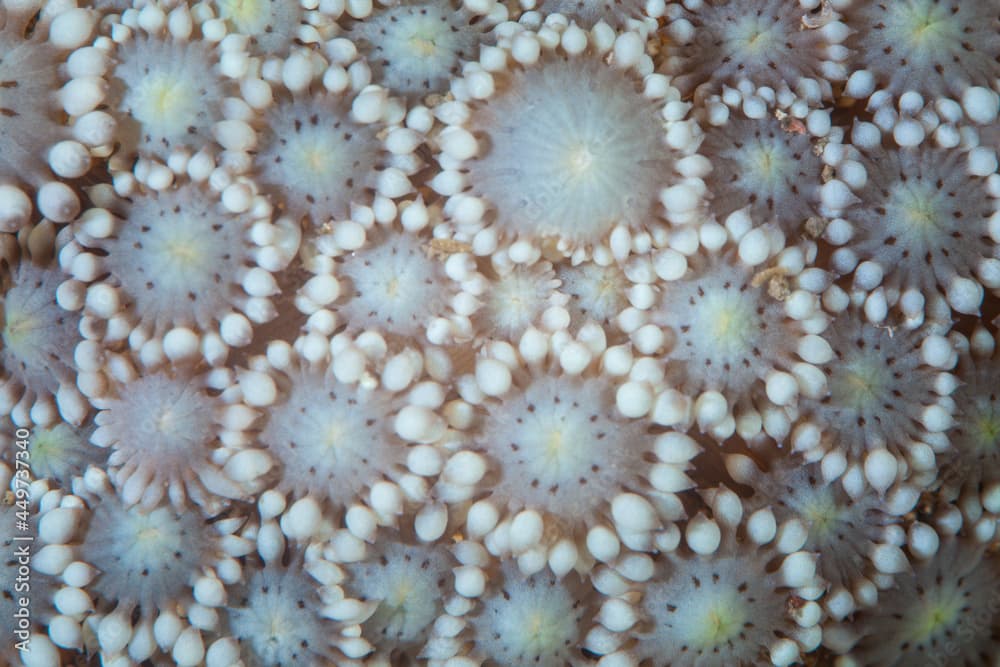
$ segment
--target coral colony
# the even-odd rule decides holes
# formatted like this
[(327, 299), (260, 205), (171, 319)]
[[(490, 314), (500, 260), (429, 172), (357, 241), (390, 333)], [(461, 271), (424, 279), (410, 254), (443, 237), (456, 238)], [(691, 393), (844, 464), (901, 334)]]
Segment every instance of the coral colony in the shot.
[(1000, 650), (1000, 0), (0, 0), (0, 508), (2, 665), (227, 667), (758, 667), (998, 667)]

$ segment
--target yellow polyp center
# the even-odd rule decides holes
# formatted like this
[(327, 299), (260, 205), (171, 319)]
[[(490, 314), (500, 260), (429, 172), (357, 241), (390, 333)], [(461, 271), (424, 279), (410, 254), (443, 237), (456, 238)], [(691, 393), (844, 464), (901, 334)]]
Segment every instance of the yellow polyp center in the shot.
[(567, 171), (572, 177), (577, 178), (584, 176), (590, 172), (595, 161), (594, 156), (587, 145), (581, 145), (572, 149), (567, 156)]
[(406, 581), (402, 581), (397, 585), (392, 598), (392, 606), (399, 607), (403, 606), (413, 590), (413, 585)]
[(386, 284), (385, 292), (386, 296), (392, 298), (398, 295), (400, 286), (399, 279), (394, 277), (388, 282)]
[(812, 531), (816, 536), (824, 536), (829, 533), (836, 523), (839, 517), (839, 513), (836, 505), (830, 497), (815, 498), (814, 501), (803, 508), (803, 516), (810, 523)]
[(934, 227), (937, 216), (933, 207), (925, 202), (915, 202), (907, 211), (907, 222), (913, 227), (921, 229), (928, 229)]
[(929, 640), (956, 623), (961, 607), (960, 602), (956, 600), (946, 600), (932, 603), (922, 610), (915, 623), (912, 638), (914, 642), (923, 643)]
[(978, 441), (982, 450), (991, 450), (996, 448), (1000, 443), (1000, 417), (989, 415), (984, 415), (976, 422), (975, 429), (978, 436)]
[(203, 254), (194, 244), (184, 240), (173, 240), (166, 243), (164, 249), (165, 253), (169, 256), (175, 266), (180, 269), (192, 269), (203, 268), (204, 259)]
[(155, 526), (148, 526), (139, 530), (136, 534), (136, 541), (139, 543), (157, 542), (161, 536), (159, 529)]
[(160, 414), (156, 421), (156, 430), (162, 433), (166, 433), (172, 431), (173, 421), (173, 415), (171, 411), (167, 410)]
[(26, 313), (16, 313), (7, 312), (2, 335), (4, 346), (11, 350), (20, 357), (24, 351), (30, 344), (31, 333), (39, 327), (40, 323), (37, 319)]
[(307, 150), (304, 155), (304, 162), (307, 167), (314, 172), (321, 173), (325, 171), (327, 163), (324, 155), (319, 149), (313, 149), (311, 150)]
[(232, 21), (240, 32), (255, 34), (263, 27), (259, 25), (266, 14), (266, 2), (261, 0), (224, 0), (221, 4), (221, 14)]
[(878, 370), (862, 362), (852, 364), (845, 368), (841, 374), (835, 374), (830, 386), (832, 398), (838, 403), (852, 409), (861, 409), (876, 400), (883, 387), (883, 379)]
[(703, 648), (717, 647), (728, 642), (737, 636), (743, 624), (743, 620), (737, 616), (737, 607), (727, 605), (719, 601), (706, 610), (700, 624), (703, 631), (696, 639), (696, 643)]
[(550, 432), (545, 444), (545, 451), (549, 461), (559, 459), (564, 449), (565, 441), (562, 430), (555, 430)]
[(420, 36), (415, 36), (411, 38), (409, 43), (412, 51), (415, 55), (428, 57), (434, 55), (437, 51), (437, 46), (433, 39)]
[(529, 616), (525, 625), (526, 634), (531, 642), (537, 642), (543, 636), (545, 631), (546, 621), (542, 614), (534, 613)]
[(192, 105), (190, 91), (183, 81), (178, 80), (169, 75), (150, 76), (141, 87), (138, 98), (138, 102), (134, 111), (138, 119), (144, 123), (156, 126), (187, 124), (189, 115), (196, 109), (196, 105)]
[(44, 460), (52, 454), (58, 453), (61, 449), (59, 436), (55, 432), (48, 430), (43, 430), (36, 435), (30, 447), (30, 451), (32, 459), (36, 459), (40, 462), (44, 462)]
[(326, 430), (325, 435), (325, 445), (330, 450), (335, 450), (339, 449), (343, 436), (342, 428), (335, 424), (330, 424)]

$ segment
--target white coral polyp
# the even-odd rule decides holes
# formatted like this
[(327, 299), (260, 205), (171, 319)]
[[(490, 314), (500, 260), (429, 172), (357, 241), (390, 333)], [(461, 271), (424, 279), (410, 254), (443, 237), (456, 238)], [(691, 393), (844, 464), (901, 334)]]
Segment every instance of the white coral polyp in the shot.
[(72, 424), (81, 424), (89, 408), (75, 385), (76, 366), (72, 351), (80, 337), (78, 315), (62, 310), (58, 304), (58, 289), (65, 277), (53, 259), (64, 248), (68, 240), (65, 232), (57, 235), (53, 224), (45, 222), (38, 225), (25, 227), (18, 236), (20, 260), (8, 265), (0, 282), (3, 292), (0, 296), (0, 329), (2, 376), (0, 383), (0, 410), (18, 425), (26, 425), (31, 422), (49, 424), (59, 417)]
[(365, 191), (375, 187), (375, 168), (380, 146), (372, 128), (350, 120), (346, 106), (329, 99), (318, 98), (304, 101), (286, 101), (269, 112), (269, 121), (262, 137), (260, 150), (257, 156), (262, 184), (282, 200), (286, 209), (297, 217), (308, 214), (315, 224), (322, 224), (333, 218), (340, 219), (349, 215), (351, 202), (365, 202)]
[(579, 326), (586, 322), (595, 322), (606, 329), (629, 305), (625, 295), (629, 282), (621, 268), (613, 264), (603, 265), (593, 262), (586, 262), (575, 265), (565, 261), (557, 264), (554, 268), (556, 278), (559, 282), (559, 291), (568, 297), (566, 308), (570, 315), (572, 327)]
[(453, 312), (451, 305), (462, 287), (447, 275), (444, 260), (433, 255), (433, 243), (429, 238), (388, 229), (371, 234), (365, 246), (352, 253), (343, 256), (334, 271), (341, 280), (342, 301), (334, 305), (335, 311), (351, 331), (379, 331), (391, 338), (423, 338), (438, 321), (446, 322), (451, 336), (460, 336), (469, 329), (468, 319)]
[[(344, 566), (347, 577), (343, 585), (346, 594), (373, 606), (371, 614), (361, 625), (362, 635), (376, 650), (370, 658), (388, 660), (413, 659), (433, 653), (444, 643), (437, 635), (433, 624), (445, 614), (445, 604), (454, 594), (454, 575), (452, 571), (457, 563), (442, 544), (429, 545), (411, 544), (400, 534), (388, 533), (379, 536), (374, 545), (367, 547), (364, 559)], [(451, 656), (433, 655), (438, 659)]]
[(827, 6), (820, 16), (807, 14), (806, 5), (816, 6), (816, 2), (786, 2), (782, 0), (717, 0), (703, 3), (672, 3), (666, 13), (672, 20), (667, 27), (668, 43), (664, 71), (674, 77), (676, 86), (687, 95), (700, 88), (714, 92), (725, 86), (737, 86), (748, 83), (777, 90), (792, 90), (805, 94), (813, 102), (833, 96), (831, 82), (847, 78), (844, 62), (849, 54), (842, 44), (849, 30)]
[[(315, 50), (295, 51), (285, 62), (268, 59), (258, 72), (242, 73), (244, 101), (259, 113), (235, 134), (229, 148), (233, 170), (250, 174), (275, 201), (275, 205), (297, 221), (307, 216), (315, 226), (336, 232), (355, 225), (370, 226), (374, 220), (388, 224), (397, 214), (397, 199), (413, 191), (409, 178), (423, 163), (414, 153), (430, 125), (408, 115), (399, 100), (390, 100), (388, 90), (369, 83), (368, 71), (359, 64), (352, 71), (362, 68), (366, 74), (349, 76), (345, 68), (356, 53), (353, 43), (341, 38), (330, 62)], [(242, 130), (252, 128), (254, 136), (244, 136)]]
[[(344, 656), (337, 646), (339, 635), (336, 631), (338, 624), (331, 619), (328, 604), (335, 602), (335, 598), (310, 572), (310, 561), (303, 558), (303, 553), (289, 550), (287, 565), (278, 557), (256, 567), (255, 573), (232, 595), (226, 613), (230, 635), (240, 643), (245, 663), (265, 667), (277, 667), (294, 664), (330, 664), (344, 660)], [(358, 643), (347, 639), (347, 646)], [(362, 655), (371, 649), (366, 647)]]
[(615, 601), (640, 598), (630, 613), (602, 613), (599, 619), (606, 629), (636, 639), (611, 654), (615, 659), (651, 665), (681, 667), (775, 664), (783, 667), (798, 662), (801, 653), (814, 651), (822, 637), (819, 623), (822, 613), (815, 600), (823, 591), (823, 581), (815, 574), (816, 556), (774, 539), (774, 533), (752, 531), (739, 499), (732, 492), (720, 489), (709, 495), (715, 516), (712, 520), (700, 514), (688, 521), (684, 545), (667, 554), (636, 595), (628, 596), (628, 586), (614, 597)]
[[(445, 172), (430, 182), (440, 193), (448, 196), (449, 230), (458, 239), (483, 239), (473, 247), (489, 248), (486, 236), (537, 243), (550, 236), (564, 253), (605, 244), (613, 229), (622, 228), (629, 237), (663, 227), (665, 222), (686, 223), (698, 219), (704, 189), (702, 164), (694, 157), (699, 130), (694, 122), (685, 118), (688, 107), (664, 77), (650, 75), (651, 63), (643, 48), (644, 40), (638, 33), (624, 32), (601, 40), (554, 20), (551, 27), (560, 40), (544, 38), (519, 24), (505, 24), (496, 49), (483, 52), (479, 64), (466, 67), (464, 77), (451, 84), (457, 101), (448, 108), (448, 125), (437, 137)], [(602, 60), (611, 50), (616, 56), (610, 66)]]
[(1000, 622), (995, 603), (999, 595), (997, 559), (971, 538), (945, 534), (940, 536), (940, 546), (924, 558), (913, 563), (913, 574), (899, 578), (897, 586), (882, 594), (879, 606), (858, 615), (853, 626), (831, 628), (831, 649), (847, 655), (836, 664), (852, 667), (898, 667), (915, 664), (934, 664), (940, 658), (947, 664), (990, 664), (1000, 649), (997, 638)]
[(699, 150), (712, 161), (712, 173), (706, 177), (713, 213), (721, 219), (744, 207), (756, 224), (775, 223), (790, 237), (798, 236), (811, 218), (836, 217), (841, 210), (835, 206), (824, 206), (820, 196), (823, 183), (824, 156), (835, 154), (844, 130), (832, 127), (829, 110), (810, 107), (805, 100), (788, 95), (775, 96), (769, 89), (749, 88), (744, 92), (730, 89), (707, 100), (704, 112), (705, 139)]
[[(784, 249), (784, 236), (772, 225), (746, 231), (749, 219), (743, 210), (728, 216), (728, 232), (717, 226), (720, 234), (730, 234), (737, 247), (726, 246), (707, 255), (696, 254), (680, 265), (683, 273), (672, 271), (654, 307), (645, 317), (664, 332), (653, 352), (660, 350), (666, 363), (668, 386), (695, 400), (692, 409), (676, 416), (677, 424), (696, 423), (721, 441), (736, 432), (750, 440), (758, 438), (762, 431), (779, 440), (787, 435), (799, 395), (822, 396), (826, 391), (825, 380), (815, 364), (826, 358), (826, 346), (820, 337), (828, 322), (816, 294), (830, 282), (823, 272), (816, 269), (803, 270), (805, 262), (816, 254), (815, 245)], [(633, 341), (640, 342), (645, 326), (633, 333)]]
[(554, 324), (557, 320), (565, 320), (564, 315), (567, 298), (557, 290), (558, 284), (549, 262), (542, 261), (532, 264), (516, 264), (511, 266), (494, 263), (493, 275), (477, 299), (481, 304), (472, 317), (477, 330), (482, 336), (512, 341), (517, 340), (530, 326), (545, 327), (545, 319)]
[[(535, 372), (506, 365), (520, 359), (506, 343), (494, 343), (486, 348), (502, 355), (499, 359), (479, 358), (475, 374), (457, 379), (464, 401), (479, 405), (477, 417), (467, 421), (475, 430), (463, 438), (469, 444), (449, 459), (436, 486), (438, 496), (452, 502), (475, 500), (464, 515), (468, 536), (481, 541), (495, 555), (516, 557), (523, 572), (531, 574), (547, 566), (556, 574), (588, 566), (587, 551), (598, 560), (613, 560), (621, 550), (648, 550), (669, 544), (674, 522), (685, 513), (676, 494), (692, 486), (684, 471), (699, 448), (689, 437), (673, 432), (651, 434), (651, 421), (641, 418), (652, 409), (653, 392), (644, 381), (617, 383), (596, 370), (610, 361), (609, 353), (594, 355), (591, 364), (567, 363), (571, 371), (557, 369), (564, 362), (553, 359), (549, 371), (544, 371), (545, 347), (561, 339), (532, 329), (521, 338), (521, 352), (534, 360)], [(578, 342), (563, 342), (565, 354), (554, 354), (558, 359), (591, 354)], [(640, 374), (649, 359), (632, 367)]]
[(1000, 396), (996, 389), (996, 379), (1000, 372), (995, 335), (980, 327), (972, 336), (971, 341), (959, 338), (963, 344), (955, 374), (958, 385), (951, 397), (955, 403), (954, 425), (948, 434), (952, 447), (942, 454), (939, 461), (941, 491), (948, 499), (973, 497), (984, 502), (992, 513), (1000, 509), (996, 499), (1000, 489)]
[(436, 93), (446, 92), (452, 76), (459, 71), (463, 63), (474, 59), (478, 54), (478, 47), (491, 21), (487, 18), (475, 15), (464, 6), (455, 7), (451, 0), (431, 0), (420, 2), (407, 2), (383, 8), (353, 26), (349, 36), (358, 43), (359, 50), (372, 68), (375, 81), (394, 93), (411, 99)]
[(189, 366), (144, 369), (145, 373), (117, 386), (117, 391), (92, 399), (102, 409), (94, 419), (98, 427), (90, 438), (93, 443), (109, 449), (109, 475), (120, 490), (125, 506), (137, 504), (146, 509), (154, 507), (167, 497), (175, 507), (183, 508), (189, 500), (208, 509), (217, 508), (224, 499), (242, 499), (250, 490), (227, 476), (218, 462), (232, 455), (234, 449), (247, 440), (237, 424), (236, 408), (230, 408), (215, 386), (226, 374), (219, 372), (206, 375)]
[(137, 154), (165, 162), (173, 155), (195, 152), (212, 141), (215, 125), (225, 119), (222, 101), (231, 92), (220, 72), (218, 49), (199, 34), (200, 30), (185, 4), (170, 11), (169, 18), (159, 6), (146, 6), (138, 14), (127, 12), (120, 17), (123, 22), (112, 33), (116, 48), (111, 55), (116, 64), (110, 75), (113, 108), (124, 140), (121, 168), (129, 169), (127, 160)]
[[(103, 64), (101, 55), (87, 54), (76, 59), (73, 66), (60, 70), (69, 52), (90, 39), (97, 21), (96, 13), (73, 5), (51, 6), (39, 14), (41, 2), (5, 4), (0, 33), (0, 130), (0, 182), (3, 186), (0, 202), (0, 230), (10, 232), (18, 230), (28, 222), (31, 211), (30, 195), (37, 193), (37, 203), (41, 214), (57, 222), (68, 222), (80, 210), (79, 198), (59, 178), (77, 178), (90, 170), (92, 149), (109, 141), (112, 128), (106, 113), (96, 110), (104, 100), (106, 89), (99, 77)], [(63, 120), (63, 113), (75, 118), (81, 124), (73, 130)]]
[(854, 612), (856, 608), (874, 605), (876, 588), (887, 588), (904, 557), (893, 541), (902, 529), (903, 517), (913, 509), (919, 497), (919, 489), (909, 486), (900, 487), (887, 499), (868, 487), (859, 490), (852, 482), (845, 482), (846, 489), (833, 483), (842, 475), (856, 477), (859, 470), (843, 471), (837, 464), (838, 456), (832, 455), (827, 461), (804, 464), (797, 458), (782, 458), (763, 473), (749, 457), (739, 454), (726, 456), (726, 467), (735, 480), (754, 489), (754, 495), (746, 504), (748, 511), (767, 510), (773, 518), (776, 531), (790, 535), (805, 532), (802, 549), (823, 555), (816, 570), (831, 586), (824, 600), (828, 613), (839, 621)]
[(589, 602), (594, 598), (575, 572), (562, 579), (548, 572), (539, 573), (526, 577), (514, 567), (506, 566), (494, 570), (497, 580), (488, 592), (479, 599), (477, 607), (467, 615), (473, 641), (473, 655), (489, 664), (517, 667), (552, 664), (575, 664), (583, 659), (580, 648), (585, 631), (594, 613)]
[(55, 577), (67, 562), (61, 541), (75, 539), (83, 511), (79, 508), (83, 503), (79, 497), (49, 486), (46, 482), (34, 481), (19, 464), (14, 471), (5, 463), (0, 463), (0, 486), (6, 497), (0, 508), (0, 547), (9, 553), (0, 563), (0, 629), (12, 638), (0, 648), (0, 659), (9, 665), (58, 664), (59, 647), (76, 648), (76, 643), (50, 625), (60, 616), (54, 605), (54, 595), (60, 587)]
[[(440, 458), (435, 445), (445, 432), (445, 423), (423, 399), (439, 393), (430, 381), (419, 384), (424, 391), (415, 390), (403, 399), (395, 382), (379, 387), (355, 377), (348, 381), (338, 379), (338, 362), (308, 363), (293, 350), (275, 342), (268, 354), (276, 361), (281, 360), (277, 369), (262, 358), (250, 359), (253, 370), (241, 372), (240, 385), (245, 402), (259, 408), (268, 408), (257, 439), (265, 449), (266, 459), (278, 469), (270, 495), (282, 500), (265, 514), (265, 521), (280, 519), (280, 529), (294, 539), (330, 533), (336, 521), (355, 503), (367, 508), (377, 525), (394, 525), (406, 502), (424, 504), (428, 483), (423, 477), (437, 475), (433, 462)], [(367, 539), (368, 533), (349, 523), (348, 528)], [(356, 536), (344, 531), (345, 539), (356, 540)], [(359, 352), (355, 347), (345, 355)]]
[[(958, 313), (978, 314), (985, 291), (999, 288), (1000, 245), (994, 220), (1000, 212), (1000, 204), (990, 183), (998, 171), (995, 159), (980, 171), (974, 157), (975, 149), (931, 147), (929, 138), (900, 147), (884, 148), (873, 142), (880, 134), (875, 125), (857, 123), (852, 137), (856, 146), (848, 148), (837, 170), (838, 179), (859, 183), (851, 204), (826, 231), (826, 238), (841, 247), (832, 255), (833, 268), (842, 273), (854, 272), (855, 288), (870, 292), (881, 286), (888, 290), (918, 291), (930, 307), (943, 300)], [(921, 309), (914, 306), (906, 315), (914, 315)], [(896, 132), (896, 142), (907, 141)]]
[(995, 87), (1000, 75), (997, 59), (1000, 55), (1000, 19), (992, 8), (981, 3), (941, 2), (934, 0), (906, 0), (893, 3), (853, 2), (844, 12), (844, 20), (852, 32), (845, 44), (852, 50), (848, 68), (852, 72), (847, 88), (847, 95), (864, 98), (876, 91), (885, 91), (891, 95), (871, 96), (870, 105), (880, 107), (911, 90), (929, 98), (943, 99), (948, 97), (959, 99), (972, 86)]
[(107, 324), (87, 329), (87, 337), (107, 345), (126, 340), (148, 366), (164, 360), (201, 356), (212, 364), (223, 362), (230, 348), (249, 344), (252, 334), (251, 323), (267, 322), (277, 314), (271, 298), (279, 291), (271, 272), (284, 268), (297, 251), (299, 230), (286, 221), (271, 224), (270, 207), (261, 197), (251, 194), (248, 203), (255, 206), (246, 212), (233, 212), (226, 197), (212, 192), (204, 185), (188, 182), (160, 191), (137, 187), (130, 202), (114, 203), (115, 210), (93, 209), (75, 223), (76, 243), (59, 257), (72, 278), (60, 288), (60, 306)]
[(570, 20), (575, 21), (583, 28), (590, 29), (601, 21), (615, 28), (627, 27), (637, 30), (654, 30), (657, 26), (655, 21), (662, 13), (663, 7), (655, 4), (645, 3), (641, 0), (545, 0), (540, 3), (534, 3), (527, 0), (521, 0), (520, 5), (527, 10), (537, 6), (537, 10), (545, 16), (558, 13)]
[[(832, 353), (828, 363), (821, 365), (829, 390), (829, 395), (806, 397), (799, 403), (803, 421), (796, 425), (792, 438), (793, 447), (815, 461), (828, 452), (837, 452), (854, 466), (865, 465), (865, 477), (882, 494), (895, 479), (903, 480), (912, 475), (913, 484), (924, 484), (936, 477), (935, 452), (945, 452), (949, 446), (948, 431), (952, 425), (953, 402), (949, 397), (957, 383), (947, 370), (954, 366), (957, 356), (950, 342), (928, 325), (915, 331), (874, 324), (855, 308), (849, 308), (834, 319), (825, 335)], [(886, 481), (868, 467), (873, 454), (881, 458), (887, 451), (898, 459), (901, 468)], [(862, 481), (855, 474), (843, 477), (844, 484), (855, 484)]]
[(189, 660), (192, 653), (205, 655), (201, 632), (217, 629), (218, 613), (214, 608), (225, 601), (223, 580), (230, 583), (242, 577), (241, 565), (236, 559), (252, 551), (253, 543), (236, 533), (245, 520), (237, 516), (210, 522), (198, 512), (178, 512), (162, 505), (151, 511), (124, 505), (103, 471), (91, 466), (77, 487), (87, 502), (72, 505), (72, 516), (59, 516), (60, 521), (83, 527), (82, 536), (76, 540), (73, 530), (52, 530), (59, 539), (53, 543), (67, 554), (52, 574), (61, 575), (64, 585), (54, 598), (59, 617), (60, 646), (78, 647), (85, 633), (89, 647), (107, 663), (123, 659), (138, 662), (166, 654), (179, 664), (197, 664)]
[(267, 56), (287, 57), (297, 39), (307, 44), (319, 41), (322, 33), (310, 23), (317, 22), (322, 30), (324, 26), (322, 19), (332, 22), (313, 7), (307, 9), (302, 3), (282, 0), (217, 0), (218, 16), (225, 21), (235, 34), (248, 37), (252, 44), (250, 52)]
[(30, 454), (32, 472), (40, 479), (50, 478), (64, 488), (69, 488), (72, 480), (83, 473), (89, 465), (102, 465), (107, 455), (90, 442), (93, 426), (76, 427), (61, 421), (52, 424), (32, 426), (28, 447)]

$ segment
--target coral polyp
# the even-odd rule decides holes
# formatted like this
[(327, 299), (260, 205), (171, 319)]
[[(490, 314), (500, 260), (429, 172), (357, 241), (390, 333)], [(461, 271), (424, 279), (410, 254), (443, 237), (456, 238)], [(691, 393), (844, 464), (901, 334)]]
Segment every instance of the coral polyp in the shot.
[(69, 423), (80, 424), (88, 410), (75, 385), (76, 367), (72, 351), (81, 338), (79, 316), (59, 308), (58, 290), (65, 276), (53, 259), (67, 244), (65, 231), (57, 236), (50, 222), (36, 226), (29, 226), (20, 231), (18, 243), (0, 278), (0, 286), (3, 290), (0, 303), (0, 363), (3, 370), (3, 391), (0, 395), (0, 403), (16, 424), (26, 424), (30, 420), (43, 424), (52, 423), (58, 415)]
[(191, 39), (168, 28), (149, 33), (139, 30), (119, 45), (115, 54), (116, 65), (110, 75), (112, 94), (111, 104), (127, 142), (123, 147), (127, 151), (166, 160), (172, 152), (187, 149), (196, 150), (212, 139), (214, 125), (223, 120), (223, 100), (230, 91), (218, 69), (211, 64), (217, 60), (212, 46), (204, 41)]
[[(855, 271), (855, 282), (865, 289), (873, 289), (880, 284), (892, 289), (919, 291), (927, 301), (944, 299), (959, 313), (977, 313), (982, 302), (985, 287), (995, 289), (997, 285), (1000, 251), (991, 231), (991, 222), (998, 210), (997, 198), (987, 185), (988, 178), (997, 171), (995, 159), (980, 172), (976, 160), (959, 148), (943, 149), (931, 147), (925, 144), (888, 150), (875, 145), (854, 154), (854, 166), (860, 165), (867, 176), (852, 205), (841, 214), (846, 222), (827, 229), (827, 237), (844, 246), (833, 254), (833, 264), (841, 272)], [(879, 132), (870, 125), (856, 132), (871, 133), (873, 141)]]
[(905, 0), (891, 3), (854, 2), (844, 13), (844, 21), (853, 31), (847, 42), (851, 54), (849, 68), (853, 71), (848, 89), (852, 93), (855, 86), (862, 92), (885, 90), (897, 96), (912, 91), (930, 98), (951, 97), (959, 100), (967, 88), (973, 86), (993, 87), (1000, 78), (1000, 18), (989, 3), (942, 2), (937, 0)]
[[(72, 311), (82, 310), (87, 316), (120, 322), (123, 326), (93, 331), (90, 337), (108, 344), (127, 337), (135, 349), (154, 341), (160, 358), (163, 336), (181, 328), (207, 340), (200, 352), (210, 361), (217, 362), (232, 348), (248, 344), (251, 336), (251, 322), (264, 322), (276, 316), (270, 299), (278, 290), (271, 272), (258, 264), (264, 252), (270, 255), (268, 265), (277, 270), (286, 265), (297, 248), (297, 235), (271, 225), (269, 215), (229, 211), (219, 195), (200, 184), (188, 182), (165, 190), (138, 189), (129, 201), (113, 202), (113, 210), (95, 209), (75, 223), (77, 256), (72, 267), (73, 278), (62, 288), (60, 305)], [(289, 235), (291, 247), (282, 244)], [(255, 237), (263, 240), (263, 246), (254, 242)]]
[(389, 336), (422, 338), (433, 319), (449, 315), (451, 297), (459, 292), (459, 287), (445, 273), (443, 263), (430, 257), (428, 240), (412, 234), (391, 232), (374, 235), (367, 246), (344, 257), (336, 271), (342, 279), (342, 289), (347, 299), (335, 309), (350, 329), (359, 331), (370, 330), (384, 331)]
[(479, 608), (472, 613), (469, 622), (473, 631), (473, 654), (484, 660), (484, 664), (523, 667), (540, 664), (572, 664), (583, 659), (577, 648), (594, 614), (593, 608), (589, 606), (585, 587), (577, 574), (572, 574), (561, 580), (550, 573), (540, 573), (526, 578), (514, 568), (506, 567), (500, 571), (496, 588), (483, 595), (478, 602)]
[(685, 545), (666, 555), (643, 588), (633, 616), (623, 616), (624, 610), (603, 617), (604, 626), (621, 627), (633, 640), (619, 650), (634, 661), (659, 667), (665, 665), (790, 665), (798, 661), (800, 652), (813, 650), (820, 642), (820, 608), (812, 599), (819, 594), (821, 580), (815, 576), (815, 556), (805, 551), (789, 551), (773, 541), (773, 530), (755, 531), (752, 517), (745, 525), (740, 522), (742, 507), (729, 491), (720, 490), (713, 501), (719, 511), (716, 520), (698, 514), (687, 525)]
[(334, 99), (321, 97), (302, 101), (284, 101), (271, 110), (257, 156), (261, 181), (265, 189), (284, 194), (282, 198), (287, 211), (298, 218), (308, 214), (315, 224), (322, 224), (333, 218), (341, 218), (349, 214), (351, 202), (369, 200), (373, 189), (379, 146), (372, 128), (355, 122), (348, 115), (348, 108)]
[(322, 605), (321, 584), (310, 575), (300, 554), (293, 553), (287, 566), (278, 560), (259, 566), (243, 587), (235, 591), (228, 613), (228, 624), (231, 634), (241, 644), (244, 659), (250, 664), (262, 667), (276, 667), (293, 664), (320, 664), (338, 659), (342, 655), (331, 643), (331, 629), (337, 625), (319, 614)]
[(311, 494), (343, 507), (367, 485), (371, 484), (386, 472), (405, 461), (405, 448), (388, 429), (385, 417), (390, 413), (390, 397), (354, 386), (341, 384), (329, 376), (323, 368), (299, 370), (290, 377), (287, 397), (273, 408), (259, 439), (285, 468), (281, 487), (297, 496)]
[(306, 8), (297, 2), (284, 2), (280, 0), (217, 0), (218, 15), (231, 25), (235, 33), (249, 37), (258, 51), (264, 54), (280, 56), (286, 55), (300, 34), (300, 30), (305, 22)]
[(357, 599), (377, 605), (362, 625), (363, 636), (374, 646), (378, 656), (390, 660), (414, 659), (432, 650), (428, 644), (433, 634), (433, 623), (444, 613), (444, 603), (452, 593), (454, 576), (451, 571), (457, 562), (441, 545), (432, 546), (409, 544), (400, 535), (390, 542), (388, 534), (370, 549), (363, 561), (346, 565), (345, 569), (349, 578), (345, 586), (348, 593)]
[(997, 656), (997, 631), (1000, 620), (996, 616), (995, 602), (997, 598), (997, 563), (995, 557), (983, 554), (983, 547), (966, 538), (944, 534), (938, 549), (927, 560), (917, 563), (912, 576), (901, 578), (897, 587), (885, 593), (880, 608), (862, 614), (856, 632), (855, 643), (847, 652), (845, 664), (859, 667), (896, 666), (907, 664), (987, 664)]
[(667, 12), (672, 19), (667, 29), (671, 39), (665, 71), (674, 77), (675, 85), (687, 94), (702, 86), (716, 93), (723, 85), (732, 86), (745, 82), (777, 89), (805, 90), (815, 98), (832, 96), (830, 82), (845, 78), (844, 60), (848, 53), (841, 43), (848, 34), (848, 28), (834, 16), (810, 17), (805, 8), (808, 3), (763, 0), (747, 3), (736, 0), (712, 0), (701, 2), (672, 3)]
[[(637, 231), (654, 226), (657, 220), (687, 221), (699, 207), (700, 181), (694, 176), (688, 184), (678, 171), (678, 162), (695, 152), (697, 128), (684, 118), (687, 107), (671, 99), (677, 95), (665, 80), (656, 79), (654, 86), (640, 86), (644, 64), (638, 46), (643, 38), (634, 32), (618, 36), (623, 49), (633, 49), (613, 67), (601, 61), (602, 51), (577, 28), (567, 28), (564, 48), (523, 53), (517, 48), (509, 55), (518, 65), (496, 71), (469, 69), (464, 82), (470, 90), (456, 89), (464, 96), (484, 98), (463, 103), (457, 121), (442, 131), (439, 141), (445, 160), (458, 162), (468, 173), (461, 178), (468, 186), (468, 193), (454, 192), (449, 178), (437, 188), (445, 195), (464, 197), (452, 215), (461, 234), (473, 234), (483, 223), (475, 212), (489, 206), (495, 213), (496, 234), (510, 239), (554, 237), (567, 249), (601, 243), (618, 226)], [(524, 29), (514, 38), (512, 49), (519, 43), (538, 43), (535, 35)], [(700, 175), (694, 163), (688, 171)]]
[[(567, 59), (548, 59), (512, 76), (493, 103), (475, 111), (471, 120), (471, 132), (486, 137), (490, 150), (469, 163), (471, 188), (496, 206), (501, 229), (509, 235), (554, 236), (578, 242), (594, 242), (607, 235), (616, 223), (635, 228), (655, 212), (659, 191), (665, 187), (670, 168), (665, 145), (648, 144), (646, 138), (656, 135), (657, 115), (653, 102), (644, 99), (627, 76), (611, 69), (592, 56)], [(538, 109), (538, 105), (552, 105), (548, 111)]]
[(365, 55), (372, 69), (375, 81), (396, 93), (411, 98), (446, 92), (452, 76), (459, 72), (463, 63), (477, 58), (479, 44), (483, 40), (484, 20), (463, 8), (456, 8), (450, 0), (433, 0), (421, 2), (410, 1), (386, 7), (353, 26), (350, 35), (358, 43), (360, 52)]

